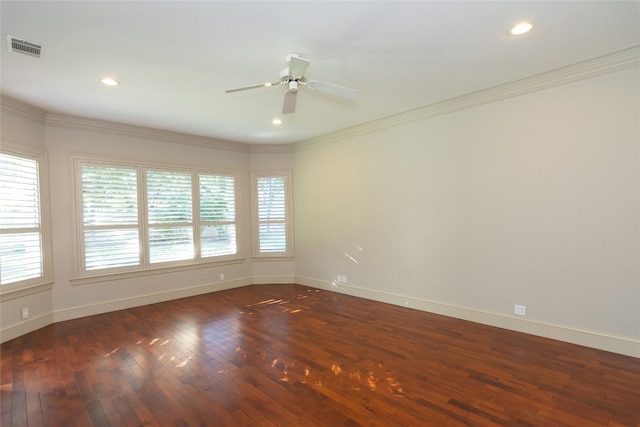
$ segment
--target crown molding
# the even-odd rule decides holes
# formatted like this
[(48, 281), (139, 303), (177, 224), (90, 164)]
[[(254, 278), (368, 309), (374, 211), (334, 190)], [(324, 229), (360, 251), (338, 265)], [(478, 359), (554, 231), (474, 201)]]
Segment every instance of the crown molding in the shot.
[(101, 120), (67, 115), (55, 113), (47, 113), (45, 123), (46, 125), (54, 127), (85, 130), (122, 136), (140, 138), (151, 140), (209, 148), (213, 148), (231, 151), (248, 152), (250, 148), (249, 144), (238, 142), (227, 141), (187, 134), (162, 130), (151, 128)]
[(44, 125), (45, 123), (47, 112), (37, 107), (5, 94), (0, 94), (0, 105), (3, 114), (8, 113), (31, 121), (40, 124)]
[(301, 150), (351, 137), (364, 135), (399, 126), (506, 99), (590, 78), (636, 66), (640, 63), (640, 44), (626, 49), (561, 68), (468, 94), (389, 116), (299, 142), (293, 144), (293, 151)]
[(292, 144), (288, 143), (289, 144), (250, 144), (250, 153), (290, 153), (292, 150)]

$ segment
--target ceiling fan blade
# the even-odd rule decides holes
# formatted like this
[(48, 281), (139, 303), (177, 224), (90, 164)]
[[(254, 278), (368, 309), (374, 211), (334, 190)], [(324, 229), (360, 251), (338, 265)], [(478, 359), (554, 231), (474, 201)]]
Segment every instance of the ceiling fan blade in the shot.
[(283, 109), (282, 113), (285, 114), (289, 114), (294, 112), (295, 110), (296, 103), (297, 97), (297, 91), (287, 91), (284, 98)]
[(303, 77), (307, 69), (310, 64), (309, 60), (295, 56), (289, 56), (289, 74), (299, 77)]
[(309, 81), (311, 82), (304, 83), (306, 86), (314, 90), (336, 96), (352, 100), (356, 100), (358, 94), (357, 90), (325, 82), (317, 81)]
[(226, 93), (231, 93), (241, 91), (258, 88), (262, 87), (266, 87), (273, 86), (281, 84), (281, 81), (277, 81), (275, 82), (270, 82), (259, 84), (242, 87), (229, 89), (225, 90)]

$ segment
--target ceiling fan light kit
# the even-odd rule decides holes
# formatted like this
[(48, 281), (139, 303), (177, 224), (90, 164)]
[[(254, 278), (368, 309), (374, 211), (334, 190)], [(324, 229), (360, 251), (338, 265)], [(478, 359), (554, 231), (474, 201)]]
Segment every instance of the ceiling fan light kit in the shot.
[(305, 74), (311, 62), (310, 60), (303, 58), (294, 53), (285, 54), (285, 61), (289, 66), (280, 71), (280, 80), (275, 82), (270, 82), (236, 88), (228, 89), (224, 92), (230, 93), (263, 87), (275, 86), (283, 84), (287, 84), (287, 91), (285, 94), (283, 105), (283, 114), (289, 114), (294, 112), (299, 85), (307, 86), (311, 89), (328, 94), (353, 100), (357, 98), (357, 91), (353, 89), (348, 88), (330, 83), (318, 81), (306, 81)]

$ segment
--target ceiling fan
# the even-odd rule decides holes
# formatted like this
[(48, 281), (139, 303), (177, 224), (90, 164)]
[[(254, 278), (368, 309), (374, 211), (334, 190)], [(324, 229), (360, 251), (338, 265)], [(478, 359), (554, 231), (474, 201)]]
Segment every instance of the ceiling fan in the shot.
[(355, 100), (357, 96), (357, 91), (349, 88), (325, 82), (317, 81), (307, 81), (304, 75), (310, 64), (310, 60), (302, 58), (298, 54), (290, 53), (285, 56), (285, 61), (289, 66), (280, 71), (280, 80), (226, 90), (225, 93), (230, 93), (263, 87), (267, 87), (281, 85), (287, 85), (287, 91), (285, 94), (282, 113), (285, 114), (293, 113), (295, 110), (297, 95), (299, 86), (304, 86), (317, 91), (348, 99)]

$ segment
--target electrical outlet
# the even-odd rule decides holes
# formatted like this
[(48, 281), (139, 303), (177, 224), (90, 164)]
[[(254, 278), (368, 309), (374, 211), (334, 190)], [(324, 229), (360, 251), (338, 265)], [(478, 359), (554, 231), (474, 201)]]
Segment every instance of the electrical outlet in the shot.
[(515, 314), (523, 316), (526, 316), (526, 306), (516, 304), (514, 308), (514, 310)]
[(219, 275), (220, 280), (224, 280), (225, 276), (224, 273), (220, 273), (220, 277)]
[(22, 307), (21, 314), (21, 319), (24, 320), (29, 318), (29, 308), (27, 307), (23, 308)]

